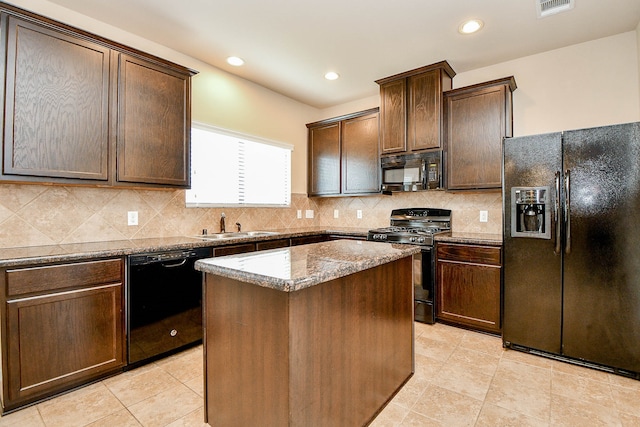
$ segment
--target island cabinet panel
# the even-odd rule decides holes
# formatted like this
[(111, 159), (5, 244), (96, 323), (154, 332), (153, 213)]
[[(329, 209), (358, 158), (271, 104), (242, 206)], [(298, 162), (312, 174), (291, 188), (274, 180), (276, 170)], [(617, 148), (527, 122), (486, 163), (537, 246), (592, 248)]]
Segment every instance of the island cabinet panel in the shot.
[(24, 177), (21, 179), (54, 178), (73, 178), (106, 181), (108, 177), (110, 49), (95, 43), (74, 37), (28, 21), (3, 13), (1, 19), (6, 35), (6, 51), (4, 113), (4, 151), (3, 174)]
[(205, 336), (206, 416), (208, 424), (231, 426), (261, 425), (268, 426), (359, 426), (368, 424), (413, 373), (413, 313), (411, 256), (399, 260), (294, 292), (286, 292), (209, 274), (205, 275)]
[[(5, 411), (36, 401), (118, 371), (125, 365), (125, 356), (123, 316), (123, 283), (124, 271), (122, 258), (55, 265), (28, 267), (4, 270), (0, 279), (5, 298), (2, 334), (3, 340), (3, 407)], [(49, 277), (51, 286), (47, 288)]]
[(190, 75), (128, 55), (121, 54), (119, 62), (117, 171), (117, 181), (132, 183), (148, 183), (165, 184), (188, 188), (190, 181)]
[(512, 92), (515, 88), (515, 80), (511, 77), (472, 86), (455, 89), (445, 93), (447, 170), (446, 188), (450, 190), (481, 189), (502, 188), (502, 142), (504, 138), (512, 136)]
[(438, 319), (448, 322), (492, 333), (501, 333), (501, 249), (497, 247), (470, 245), (438, 243), (436, 269), (437, 315)]

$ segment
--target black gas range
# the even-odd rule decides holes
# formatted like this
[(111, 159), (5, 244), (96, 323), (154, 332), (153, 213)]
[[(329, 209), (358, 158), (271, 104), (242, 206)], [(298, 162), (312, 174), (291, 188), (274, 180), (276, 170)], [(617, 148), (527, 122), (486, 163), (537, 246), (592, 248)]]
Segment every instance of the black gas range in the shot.
[(414, 256), (414, 276), (415, 298), (414, 304), (415, 310), (415, 320), (431, 324), (435, 322), (435, 255), (433, 250), (433, 237), (435, 233), (442, 232), (450, 230), (451, 222), (451, 210), (432, 208), (407, 208), (392, 210), (389, 227), (374, 229), (368, 232), (367, 240), (393, 243), (418, 245), (422, 247), (422, 251)]

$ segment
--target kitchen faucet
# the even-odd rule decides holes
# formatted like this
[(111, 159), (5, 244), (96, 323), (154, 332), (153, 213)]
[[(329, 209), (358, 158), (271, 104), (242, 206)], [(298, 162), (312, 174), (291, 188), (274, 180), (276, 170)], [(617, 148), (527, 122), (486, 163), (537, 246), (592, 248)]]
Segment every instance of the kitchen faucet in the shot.
[(241, 223), (237, 222), (236, 221), (237, 231), (240, 232), (241, 232)]
[(226, 216), (225, 213), (221, 213), (220, 226), (220, 233), (225, 233), (226, 230), (225, 221)]

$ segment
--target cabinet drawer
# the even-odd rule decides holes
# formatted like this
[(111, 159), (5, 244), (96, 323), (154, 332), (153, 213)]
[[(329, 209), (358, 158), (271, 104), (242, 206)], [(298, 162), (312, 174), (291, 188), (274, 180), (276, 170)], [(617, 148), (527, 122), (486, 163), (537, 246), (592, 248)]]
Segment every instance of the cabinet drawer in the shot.
[(256, 245), (256, 250), (260, 251), (263, 250), (273, 249), (286, 247), (290, 246), (290, 240), (288, 239), (279, 239), (277, 240), (272, 240), (261, 242), (257, 242)]
[(32, 293), (60, 290), (66, 288), (76, 288), (108, 283), (122, 282), (123, 264), (122, 259), (112, 259), (64, 264), (6, 270), (7, 296), (9, 297)]
[(437, 248), (437, 258), (452, 261), (471, 263), (494, 265), (501, 266), (501, 250), (499, 247), (467, 245), (447, 244), (438, 243)]
[(252, 252), (256, 250), (255, 244), (251, 243), (243, 244), (225, 246), (213, 249), (213, 256), (216, 257), (230, 255)]

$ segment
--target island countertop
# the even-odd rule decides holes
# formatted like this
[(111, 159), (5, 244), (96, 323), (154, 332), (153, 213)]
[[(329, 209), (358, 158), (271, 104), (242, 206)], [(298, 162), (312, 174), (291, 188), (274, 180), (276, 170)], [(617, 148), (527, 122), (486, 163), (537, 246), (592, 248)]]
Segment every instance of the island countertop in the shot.
[(199, 260), (195, 263), (195, 268), (200, 271), (286, 292), (293, 292), (397, 260), (420, 252), (419, 246), (364, 241), (337, 240), (327, 242), (249, 253)]

